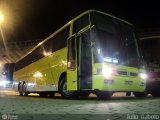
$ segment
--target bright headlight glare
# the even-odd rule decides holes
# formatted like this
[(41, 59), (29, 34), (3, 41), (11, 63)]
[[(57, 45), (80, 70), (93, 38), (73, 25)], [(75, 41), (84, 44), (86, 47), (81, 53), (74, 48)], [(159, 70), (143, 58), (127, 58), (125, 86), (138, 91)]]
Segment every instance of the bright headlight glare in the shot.
[(147, 74), (145, 73), (140, 73), (140, 77), (143, 79), (146, 79), (147, 78)]
[(6, 85), (12, 83), (9, 81), (3, 80), (1, 81), (0, 82), (0, 86), (6, 87)]
[(102, 72), (102, 74), (106, 77), (110, 77), (112, 75), (113, 71), (110, 67), (103, 67)]

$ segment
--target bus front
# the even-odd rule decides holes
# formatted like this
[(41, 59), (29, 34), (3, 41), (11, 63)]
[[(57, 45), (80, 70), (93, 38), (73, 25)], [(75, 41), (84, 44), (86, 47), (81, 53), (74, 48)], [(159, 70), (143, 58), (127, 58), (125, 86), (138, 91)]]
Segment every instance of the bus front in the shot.
[(107, 15), (104, 13), (96, 12), (92, 12), (91, 15), (91, 22), (93, 26), (90, 36), (91, 36), (91, 44), (93, 49), (93, 53), (92, 78), (92, 88), (95, 92), (96, 95), (100, 98), (106, 98), (111, 97), (111, 95), (115, 92), (133, 92), (133, 94), (137, 97), (141, 97), (145, 96), (146, 78), (147, 76), (142, 66), (143, 65), (139, 56), (139, 52), (137, 42), (133, 28), (130, 24), (124, 21), (111, 16)]

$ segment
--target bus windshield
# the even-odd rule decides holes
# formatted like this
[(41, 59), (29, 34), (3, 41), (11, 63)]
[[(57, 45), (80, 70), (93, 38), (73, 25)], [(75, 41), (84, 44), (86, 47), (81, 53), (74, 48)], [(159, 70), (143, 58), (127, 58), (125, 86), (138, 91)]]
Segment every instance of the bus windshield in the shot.
[(133, 66), (137, 66), (138, 54), (135, 37), (134, 36), (134, 32), (132, 26), (128, 25), (128, 24), (121, 21), (107, 16), (102, 14), (97, 13), (93, 13), (92, 16), (92, 22), (95, 26), (95, 32), (96, 36), (94, 48), (94, 54), (95, 62), (111, 62), (123, 65)]

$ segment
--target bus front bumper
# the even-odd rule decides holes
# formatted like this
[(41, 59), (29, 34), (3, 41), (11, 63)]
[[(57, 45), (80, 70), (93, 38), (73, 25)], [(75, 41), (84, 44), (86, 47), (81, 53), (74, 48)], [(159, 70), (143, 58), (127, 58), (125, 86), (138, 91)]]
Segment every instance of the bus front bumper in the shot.
[(92, 89), (95, 90), (107, 91), (120, 92), (124, 92), (122, 91), (127, 92), (131, 91), (134, 92), (141, 92), (145, 91), (146, 85), (146, 80), (138, 78), (139, 77), (132, 77), (116, 76), (109, 78), (107, 78), (102, 75), (94, 75), (93, 78), (93, 85)]

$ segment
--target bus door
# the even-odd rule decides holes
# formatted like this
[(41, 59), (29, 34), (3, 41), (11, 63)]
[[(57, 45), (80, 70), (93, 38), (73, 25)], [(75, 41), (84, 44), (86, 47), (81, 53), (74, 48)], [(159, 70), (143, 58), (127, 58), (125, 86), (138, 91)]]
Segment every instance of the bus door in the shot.
[(92, 55), (91, 48), (90, 35), (90, 31), (86, 31), (82, 33), (80, 33), (77, 37), (77, 43), (78, 41), (77, 48), (78, 48), (77, 51), (78, 57), (77, 57), (79, 69), (78, 70), (79, 82), (79, 86), (78, 86), (80, 90), (87, 89), (92, 89)]
[(70, 90), (76, 90), (91, 89), (92, 87), (92, 55), (90, 43), (89, 38), (89, 30), (88, 32), (84, 32), (79, 34), (76, 36), (75, 35), (68, 39), (68, 55), (67, 72), (67, 89)]
[(78, 88), (78, 83), (77, 68), (78, 70), (77, 63), (77, 55), (76, 40), (76, 35), (74, 35), (68, 39), (68, 49), (67, 62), (68, 60), (67, 65), (67, 90), (77, 90)]

